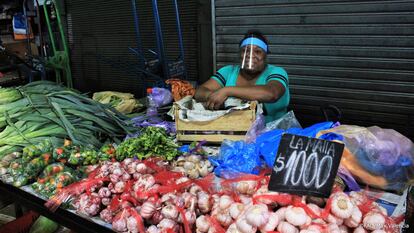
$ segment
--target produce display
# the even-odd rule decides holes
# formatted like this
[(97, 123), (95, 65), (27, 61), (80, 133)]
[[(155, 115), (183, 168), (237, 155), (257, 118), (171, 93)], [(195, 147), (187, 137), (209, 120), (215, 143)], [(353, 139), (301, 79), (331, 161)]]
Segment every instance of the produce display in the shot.
[[(203, 149), (204, 142), (184, 146), (178, 145), (174, 137), (174, 125), (158, 115), (151, 120), (149, 115), (129, 119), (114, 108), (127, 112), (135, 108), (136, 102), (124, 102), (132, 96), (113, 92), (96, 93), (95, 98), (103, 103), (97, 102), (75, 91), (53, 83), (40, 81), (16, 88), (0, 88), (0, 179), (5, 183), (30, 189), (40, 196), (48, 200), (45, 205), (52, 213), (60, 206), (72, 209), (85, 218), (98, 218), (109, 224), (115, 232), (146, 233), (183, 232), (212, 233), (347, 233), (398, 233), (399, 225), (403, 218), (391, 218), (385, 209), (375, 202), (378, 197), (368, 196), (368, 192), (344, 192), (345, 188), (350, 188), (349, 182), (338, 173), (330, 198), (321, 198), (268, 191), (271, 169), (261, 166), (253, 166), (258, 175), (231, 172), (230, 176), (216, 177), (212, 171), (220, 169)], [(171, 79), (166, 82), (172, 86), (172, 94), (175, 100), (194, 94), (194, 88), (187, 81)], [(41, 216), (30, 232), (53, 232), (59, 225)], [(349, 176), (357, 174), (352, 169)], [(263, 164), (258, 158), (257, 165)], [(243, 161), (235, 166), (242, 166)], [(385, 151), (388, 147), (380, 148)], [(229, 162), (235, 164), (234, 159)]]
[(23, 148), (23, 153), (15, 152), (5, 156), (0, 161), (0, 174), (4, 182), (12, 184), (17, 187), (25, 186), (35, 181), (32, 185), (33, 190), (44, 197), (49, 197), (61, 188), (78, 180), (90, 172), (86, 166), (95, 165), (102, 161), (106, 161), (113, 158), (115, 154), (115, 148), (110, 144), (105, 145), (98, 151), (90, 146), (79, 146), (73, 145), (71, 141), (65, 140), (64, 146), (59, 147), (55, 147), (53, 143), (49, 140), (45, 140), (40, 143)]
[(395, 226), (400, 222), (387, 216), (387, 211), (362, 192), (353, 192), (346, 194), (337, 187), (329, 198), (321, 201), (314, 201), (310, 198), (268, 191), (269, 176), (263, 174), (259, 175), (246, 175), (230, 180), (220, 180), (211, 174), (202, 179), (191, 179), (180, 173), (170, 171), (162, 160), (142, 161), (128, 158), (121, 162), (105, 162), (97, 171), (94, 176), (63, 189), (46, 204), (52, 209), (56, 208), (62, 201), (71, 198), (73, 206), (79, 214), (92, 217), (96, 216), (111, 224), (113, 229), (117, 232), (233, 232), (237, 233), (268, 232), (277, 231), (281, 233), (300, 232), (397, 232), (389, 226)]
[(15, 88), (0, 88), (0, 129), (4, 129), (0, 132), (0, 157), (12, 152), (18, 151), (26, 146), (38, 143), (47, 138), (58, 138), (62, 140), (69, 137), (76, 145), (91, 145), (97, 148), (101, 147), (104, 140), (108, 138), (112, 141), (119, 142), (119, 138), (124, 137), (126, 134), (133, 133), (134, 129), (128, 122), (128, 118), (123, 115), (108, 105), (104, 105), (74, 91), (52, 82), (39, 81)]

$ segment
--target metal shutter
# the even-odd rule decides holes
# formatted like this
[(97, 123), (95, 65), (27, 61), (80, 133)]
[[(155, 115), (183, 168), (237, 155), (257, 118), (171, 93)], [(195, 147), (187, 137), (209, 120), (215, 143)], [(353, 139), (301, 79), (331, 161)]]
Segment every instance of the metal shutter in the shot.
[(259, 0), (251, 1), (229, 0), (215, 0), (216, 62), (218, 68), (238, 61), (238, 43), (242, 36), (248, 29), (255, 28), (261, 30), (268, 38), (271, 44), (270, 49), (272, 53), (268, 59), (269, 63), (284, 67), (290, 76), (291, 106), (302, 123), (308, 125), (322, 120), (319, 106), (329, 103), (334, 104), (343, 110), (343, 118), (342, 123), (369, 126), (376, 125), (387, 128), (393, 128), (414, 139), (414, 1), (351, 1), (333, 0), (329, 1), (317, 0)]
[[(69, 40), (71, 51), (71, 60), (75, 86), (82, 91), (92, 91), (111, 90), (135, 93), (138, 97), (145, 94), (145, 85), (151, 85), (148, 80), (143, 80), (137, 73), (134, 64), (138, 64), (138, 59), (127, 47), (136, 47), (136, 41), (131, 1), (123, 0), (104, 1), (100, 0), (66, 0)], [(184, 44), (185, 54), (189, 80), (197, 80), (197, 5), (195, 1), (178, 0)], [(171, 0), (158, 0), (162, 28), (164, 35), (164, 41), (168, 58), (172, 60), (178, 58), (178, 39), (176, 31), (175, 16)], [(140, 33), (144, 49), (156, 49), (156, 43), (151, 1), (137, 1), (137, 5), (140, 23)], [(147, 59), (152, 58), (146, 54)]]

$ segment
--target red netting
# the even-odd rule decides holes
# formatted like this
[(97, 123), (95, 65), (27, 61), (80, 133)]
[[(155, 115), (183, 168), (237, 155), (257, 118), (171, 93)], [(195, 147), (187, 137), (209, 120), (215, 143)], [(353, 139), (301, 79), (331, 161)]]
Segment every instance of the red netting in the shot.
[(118, 208), (121, 203), (120, 196), (121, 195), (117, 195), (113, 197), (109, 206), (109, 209), (113, 212), (115, 212)]
[(135, 181), (133, 180), (128, 180), (125, 185), (124, 189), (124, 193), (127, 193), (131, 191)]
[(319, 227), (322, 231), (324, 233), (328, 231), (328, 226), (326, 224), (318, 223), (312, 223), (308, 226), (310, 226), (314, 225)]
[(206, 217), (208, 221), (215, 230), (215, 233), (226, 233), (226, 231), (214, 217), (209, 217), (211, 216), (206, 215)]
[(91, 179), (96, 177), (100, 171), (100, 167), (96, 167), (88, 176), (88, 179)]
[(185, 213), (184, 209), (180, 207), (177, 205), (175, 205), (178, 211), (181, 215), (184, 228), (185, 233), (190, 233), (192, 232), (191, 227), (189, 223), (185, 214)]
[(176, 180), (184, 176), (184, 174), (178, 172), (166, 171), (160, 171), (162, 172), (158, 172), (154, 177), (155, 181), (163, 185), (167, 185), (175, 183), (175, 179)]
[(236, 178), (230, 179), (226, 179), (221, 182), (221, 185), (224, 186), (228, 186), (235, 183), (242, 181), (258, 181), (264, 178), (263, 176), (259, 176), (250, 174), (241, 174)]
[(151, 158), (147, 159), (143, 161), (142, 162), (148, 167), (153, 170), (157, 172), (161, 172), (166, 170), (166, 168), (164, 167), (160, 167), (162, 166), (157, 165), (157, 162), (159, 162), (163, 159), (157, 158)]
[(143, 191), (137, 190), (135, 193), (135, 197), (139, 199), (145, 200), (151, 197), (154, 197), (158, 199), (158, 189), (152, 189), (148, 191)]
[(172, 192), (179, 191), (182, 189), (186, 188), (192, 184), (194, 182), (190, 180), (187, 181), (179, 184), (174, 184), (161, 186), (157, 189), (160, 194), (164, 194)]
[(288, 194), (260, 194), (262, 195), (257, 195), (253, 197), (253, 202), (256, 203), (260, 200), (267, 200), (278, 203), (278, 204), (283, 205), (288, 205), (292, 204), (293, 199), (292, 195)]
[(140, 216), (134, 208), (129, 208), (128, 210), (132, 217), (136, 220), (138, 229), (140, 233), (144, 233), (146, 232), (145, 229), (144, 223), (141, 216)]
[(197, 185), (202, 189), (207, 192), (213, 187), (215, 177), (213, 173), (210, 173), (210, 174), (201, 179), (195, 180), (193, 180), (193, 183)]
[(45, 203), (45, 207), (49, 209), (49, 210), (53, 212), (57, 210), (57, 209), (62, 203), (67, 201), (74, 196), (77, 196), (88, 190), (92, 187), (99, 184), (100, 183), (106, 181), (110, 180), (109, 179), (105, 177), (106, 178), (89, 179), (77, 182), (70, 185), (60, 190), (57, 194), (53, 196)]
[(308, 216), (309, 216), (314, 219), (316, 218), (320, 218), (320, 216), (318, 215), (310, 208), (304, 203), (302, 201), (302, 197), (298, 196), (294, 196), (293, 199), (293, 203), (292, 205), (296, 207), (300, 207), (304, 209)]
[(165, 231), (163, 232), (168, 233), (176, 233), (173, 228), (168, 228), (163, 230)]
[(362, 193), (363, 200), (362, 204), (358, 205), (358, 207), (362, 213), (364, 215), (376, 208), (373, 204), (376, 200), (380, 199), (380, 197), (384, 194), (380, 193), (376, 193), (371, 196), (368, 195), (368, 186)]
[(135, 206), (139, 205), (139, 203), (135, 198), (128, 194), (129, 195), (123, 195), (121, 196), (121, 200), (130, 202), (131, 203)]
[(326, 220), (330, 213), (332, 206), (333, 197), (331, 195), (330, 199), (329, 197), (325, 207), (322, 211), (321, 214), (321, 218), (325, 220)]
[(229, 193), (231, 197), (232, 197), (235, 202), (237, 202), (241, 203), (241, 200), (239, 195), (235, 192), (231, 192)]

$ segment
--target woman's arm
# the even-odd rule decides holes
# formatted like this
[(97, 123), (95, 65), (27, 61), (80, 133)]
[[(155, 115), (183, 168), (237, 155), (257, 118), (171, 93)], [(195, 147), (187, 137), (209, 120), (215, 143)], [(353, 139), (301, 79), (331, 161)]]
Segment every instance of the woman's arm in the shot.
[(223, 104), (227, 97), (236, 97), (244, 100), (264, 102), (265, 103), (274, 102), (278, 100), (286, 91), (284, 86), (280, 82), (276, 81), (270, 81), (265, 85), (257, 85), (249, 87), (225, 87), (218, 90), (212, 93), (208, 96), (207, 107), (210, 109), (219, 109)]
[(196, 101), (201, 102), (207, 102), (209, 96), (214, 92), (220, 89), (221, 87), (219, 83), (217, 83), (217, 81), (211, 78), (210, 79), (197, 88), (196, 92), (194, 97)]
[(277, 101), (285, 92), (285, 88), (280, 82), (276, 81), (271, 81), (264, 85), (257, 85), (250, 87), (228, 87), (227, 90), (222, 90), (226, 91), (228, 96), (236, 97), (244, 100), (264, 102), (265, 103), (269, 103)]

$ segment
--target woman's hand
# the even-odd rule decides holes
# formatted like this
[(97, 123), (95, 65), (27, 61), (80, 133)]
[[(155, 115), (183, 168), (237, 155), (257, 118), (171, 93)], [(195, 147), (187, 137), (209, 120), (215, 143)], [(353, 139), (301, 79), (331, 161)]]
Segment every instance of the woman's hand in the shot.
[(228, 97), (227, 88), (225, 87), (211, 93), (208, 97), (206, 107), (211, 110), (216, 110), (220, 109), (223, 105), (225, 101)]

